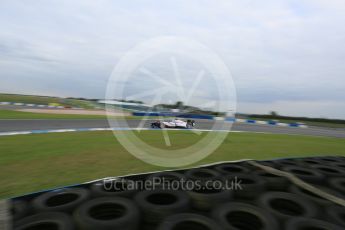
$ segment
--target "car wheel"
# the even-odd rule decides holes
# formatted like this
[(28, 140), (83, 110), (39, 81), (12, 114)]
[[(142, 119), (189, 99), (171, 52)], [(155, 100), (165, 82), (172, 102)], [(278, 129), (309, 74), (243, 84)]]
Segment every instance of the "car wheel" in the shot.
[(26, 217), (22, 219), (15, 223), (14, 228), (16, 230), (33, 230), (35, 229), (40, 230), (38, 229), (46, 230), (50, 229), (59, 230), (73, 230), (74, 228), (72, 220), (67, 214), (56, 212), (47, 212), (45, 213), (41, 213)]
[(143, 191), (138, 193), (135, 197), (135, 202), (140, 208), (144, 216), (144, 222), (153, 224), (162, 221), (166, 217), (170, 215), (183, 212), (187, 212), (190, 208), (190, 199), (186, 193), (182, 191), (153, 190), (155, 191)]
[(306, 230), (310, 229), (321, 230), (339, 230), (343, 229), (343, 228), (337, 225), (331, 224), (331, 223), (315, 219), (307, 218), (292, 218), (286, 223), (285, 228), (287, 230)]
[(295, 194), (283, 192), (267, 192), (258, 198), (258, 205), (263, 208), (271, 212), (275, 216), (281, 220), (285, 220), (289, 218), (293, 218), (301, 216), (302, 217), (315, 217), (317, 214), (317, 207), (311, 202), (302, 197)]
[(77, 208), (73, 214), (74, 219), (79, 229), (84, 230), (111, 230), (115, 229), (128, 230), (134, 230), (138, 229), (140, 219), (140, 215), (138, 207), (130, 200), (125, 198), (119, 197), (104, 197), (91, 200), (83, 204)]
[(250, 205), (245, 203), (231, 202), (217, 207), (212, 211), (212, 216), (224, 229), (231, 230), (245, 229), (248, 230), (274, 230), (278, 229), (278, 222), (275, 217), (268, 212), (261, 208)]
[(181, 214), (177, 214), (166, 218), (159, 226), (157, 230), (210, 230), (222, 230), (222, 228), (213, 220), (207, 217), (201, 215), (189, 213), (185, 213)]
[(32, 206), (37, 212), (43, 211), (45, 212), (50, 211), (54, 212), (58, 211), (67, 212), (72, 212), (76, 207), (89, 198), (89, 191), (85, 189), (79, 188), (73, 188), (69, 189), (65, 189), (48, 192), (41, 195), (36, 198), (32, 201)]

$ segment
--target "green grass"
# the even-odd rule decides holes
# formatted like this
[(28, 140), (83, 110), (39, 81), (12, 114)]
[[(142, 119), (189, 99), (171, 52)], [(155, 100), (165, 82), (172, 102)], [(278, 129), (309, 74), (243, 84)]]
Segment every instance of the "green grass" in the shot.
[[(78, 133), (61, 133), (8, 136), (0, 137), (0, 198), (6, 198), (40, 190), (79, 183), (109, 176), (115, 176), (157, 170), (161, 170), (162, 168), (147, 164), (135, 158), (124, 149), (113, 136), (111, 132), (82, 132)], [(344, 155), (345, 144), (344, 139), (335, 138), (288, 135), (241, 133), (231, 133), (217, 150), (211, 155), (197, 164), (203, 164), (220, 161), (243, 159), (243, 158), (266, 159), (285, 157), (312, 156), (329, 154), (336, 155)], [(174, 148), (181, 147), (197, 141), (200, 136), (194, 135), (186, 131), (168, 131)], [(139, 135), (147, 142), (164, 147), (161, 131), (142, 131)]]
[(1, 110), (0, 108), (0, 119), (51, 119), (106, 119), (106, 115), (94, 115), (74, 114), (52, 114), (40, 113), (26, 112), (11, 110)]
[(31, 95), (27, 95), (7, 94), (0, 94), (0, 102), (16, 102), (20, 103), (37, 104), (42, 104), (47, 105), (50, 103), (56, 103), (60, 104), (64, 106), (78, 107), (83, 108), (90, 109), (95, 107), (95, 102), (90, 101), (73, 99), (69, 99), (54, 97), (41, 96)]

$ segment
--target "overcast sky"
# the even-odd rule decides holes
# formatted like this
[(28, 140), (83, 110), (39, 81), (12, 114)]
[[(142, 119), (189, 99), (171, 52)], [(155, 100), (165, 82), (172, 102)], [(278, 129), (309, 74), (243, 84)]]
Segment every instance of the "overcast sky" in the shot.
[(162, 1), (132, 0), (97, 0), (31, 0), (0, 0), (0, 92), (97, 98), (104, 98), (107, 82), (115, 65), (126, 52), (140, 43), (159, 36), (180, 36), (196, 40), (213, 50), (224, 62), (231, 71), (237, 91), (238, 112), (265, 113), (274, 110), (281, 114), (289, 115), (337, 118), (345, 118), (345, 0), (268, 0), (262, 1), (232, 0), (166, 0)]

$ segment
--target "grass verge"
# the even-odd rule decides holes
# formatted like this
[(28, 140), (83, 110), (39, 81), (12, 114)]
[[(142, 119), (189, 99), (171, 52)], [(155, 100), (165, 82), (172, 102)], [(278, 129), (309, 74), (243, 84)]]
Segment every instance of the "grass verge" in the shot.
[[(60, 133), (8, 136), (0, 137), (0, 198), (6, 198), (36, 191), (88, 181), (109, 176), (116, 176), (164, 169), (156, 166), (149, 165), (135, 158), (124, 149), (113, 136), (112, 132), (82, 132), (80, 133)], [(258, 159), (268, 159), (286, 157), (312, 156), (329, 154), (336, 155), (344, 155), (345, 143), (343, 139), (335, 138), (288, 135), (258, 134), (250, 133), (231, 133), (215, 152), (196, 164), (204, 164), (214, 162), (247, 158)], [(201, 137), (184, 131), (168, 131), (173, 146), (183, 146), (189, 143), (195, 142)], [(161, 131), (141, 131), (139, 135), (147, 142), (165, 146)]]
[[(1, 110), (0, 108), (0, 119), (16, 120), (21, 119), (73, 119), (107, 119), (107, 115), (97, 115), (77, 114), (57, 114), (39, 113), (27, 112), (11, 110)], [(128, 116), (123, 116), (125, 117), (119, 116), (114, 116), (111, 118), (118, 119), (140, 119), (140, 117)], [(150, 117), (151, 118), (153, 119), (157, 117)]]

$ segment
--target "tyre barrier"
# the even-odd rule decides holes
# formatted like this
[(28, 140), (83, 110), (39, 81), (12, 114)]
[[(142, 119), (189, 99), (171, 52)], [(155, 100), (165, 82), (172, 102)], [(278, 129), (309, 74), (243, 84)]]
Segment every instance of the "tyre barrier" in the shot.
[(327, 214), (329, 218), (329, 221), (332, 222), (336, 223), (344, 228), (345, 228), (345, 208), (340, 206), (332, 205), (325, 210), (327, 210)]
[(317, 217), (317, 208), (311, 201), (307, 200), (302, 197), (295, 194), (284, 192), (267, 192), (258, 198), (258, 205), (266, 210), (270, 212), (275, 216), (282, 221), (285, 221), (290, 218), (295, 217)]
[(80, 229), (90, 230), (94, 229), (105, 230), (116, 229), (129, 230), (133, 230), (138, 229), (140, 217), (138, 208), (134, 202), (128, 199), (120, 197), (101, 197), (88, 201), (77, 208), (74, 213), (73, 216), (77, 226)]
[(337, 225), (327, 222), (315, 219), (305, 218), (296, 218), (289, 221), (288, 221), (286, 225), (285, 230), (343, 230), (343, 228), (338, 225)]
[[(328, 206), (332, 204), (332, 202), (325, 199), (307, 190), (295, 185), (291, 185), (289, 189), (290, 192), (298, 195), (305, 198), (306, 199), (313, 202), (318, 205), (322, 207), (324, 206)], [(319, 189), (328, 193), (329, 194), (331, 194), (341, 198), (344, 198), (344, 196), (340, 193), (327, 187), (324, 187), (318, 186)]]
[[(16, 230), (63, 230), (106, 230), (110, 229), (133, 230), (235, 230), (304, 230), (308, 229), (327, 230), (345, 229), (345, 207), (324, 195), (317, 194), (281, 175), (247, 161), (239, 162), (225, 162), (193, 168), (131, 175), (113, 178), (107, 178), (69, 187), (35, 193), (10, 199), (11, 226)], [(261, 165), (271, 167), (294, 175), (305, 182), (343, 201), (345, 192), (345, 172), (342, 167), (345, 163), (345, 157), (326, 157), (297, 158), (257, 161)]]
[(282, 168), (282, 171), (288, 172), (295, 175), (295, 176), (308, 183), (323, 183), (325, 178), (325, 176), (320, 172), (315, 169), (310, 168), (306, 168), (297, 166), (288, 166)]

